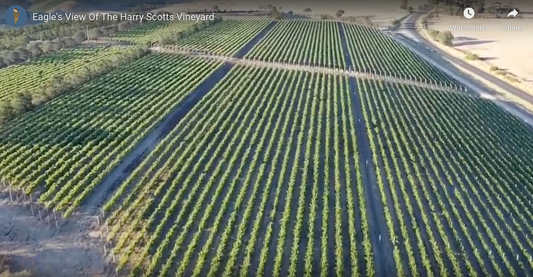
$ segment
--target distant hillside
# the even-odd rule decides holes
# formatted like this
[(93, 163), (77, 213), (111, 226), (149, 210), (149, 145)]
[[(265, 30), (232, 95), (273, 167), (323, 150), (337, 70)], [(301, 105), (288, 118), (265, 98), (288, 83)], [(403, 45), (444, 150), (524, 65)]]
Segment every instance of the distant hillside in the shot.
[(34, 0), (30, 8), (31, 11), (42, 12), (49, 12), (61, 10), (65, 9), (72, 12), (76, 12), (81, 11), (84, 9), (94, 10), (94, 2), (85, 0), (81, 1), (56, 0)]
[(123, 10), (135, 7), (143, 4), (147, 5), (154, 4), (162, 5), (190, 2), (186, 0), (116, 0), (112, 1), (106, 0), (33, 0), (29, 10), (40, 12), (85, 12), (99, 10)]

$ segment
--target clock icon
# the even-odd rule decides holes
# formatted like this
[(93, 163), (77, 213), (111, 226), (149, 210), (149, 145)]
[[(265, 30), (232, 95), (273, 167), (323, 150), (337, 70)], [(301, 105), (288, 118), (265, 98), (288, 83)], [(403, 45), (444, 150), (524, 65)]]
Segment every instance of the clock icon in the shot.
[(464, 11), (464, 17), (468, 19), (472, 19), (474, 17), (475, 13), (474, 9), (472, 8), (466, 8)]

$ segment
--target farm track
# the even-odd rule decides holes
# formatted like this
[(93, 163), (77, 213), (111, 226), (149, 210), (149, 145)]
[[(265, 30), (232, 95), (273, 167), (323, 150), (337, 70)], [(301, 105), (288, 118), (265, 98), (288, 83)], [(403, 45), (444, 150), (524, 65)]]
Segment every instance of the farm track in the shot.
[[(381, 163), (380, 169), (385, 185), (388, 189), (387, 200), (395, 202), (388, 207), (393, 214), (395, 205), (400, 212), (396, 211), (395, 222), (396, 228), (390, 233), (397, 233), (400, 240), (409, 241), (415, 245), (414, 249), (421, 249), (432, 246), (431, 243), (427, 242), (430, 227), (431, 231), (435, 232), (434, 225), (430, 221), (430, 226), (424, 225), (422, 217), (424, 211), (431, 212), (427, 204), (422, 204), (413, 197), (415, 188), (404, 185), (409, 183), (405, 168), (410, 165), (396, 162), (396, 154), (390, 149), (399, 149), (402, 145), (392, 145), (388, 144), (388, 147), (383, 147), (386, 140), (385, 136), (380, 133), (373, 141), (374, 145), (378, 145), (383, 150), (376, 156), (380, 157)], [(404, 269), (414, 275), (419, 274), (427, 275), (431, 272), (423, 266), (423, 261), (429, 260), (430, 255), (435, 255), (430, 252), (424, 252), (407, 253), (409, 248), (407, 247), (402, 249), (402, 255), (405, 255), (403, 260), (404, 264)], [(374, 101), (370, 102), (366, 96), (366, 105), (371, 105), (365, 110), (369, 110), (372, 115), (381, 108)], [(414, 209), (405, 203), (417, 203)], [(432, 268), (437, 268), (434, 261), (432, 260)], [(407, 215), (407, 218), (402, 218), (401, 213)], [(409, 265), (409, 263), (417, 265), (416, 268)], [(390, 163), (398, 166), (398, 168), (391, 166)], [(393, 180), (393, 176), (397, 176)], [(397, 193), (400, 194), (398, 198)]]
[[(375, 263), (376, 276), (396, 276), (392, 251), (391, 240), (388, 239), (389, 233), (384, 215), (385, 203), (381, 203), (379, 196), (381, 195), (380, 189), (376, 181), (377, 170), (373, 167), (377, 165), (373, 158), (366, 127), (367, 125), (366, 120), (363, 114), (363, 109), (360, 95), (359, 95), (356, 76), (349, 76), (349, 89), (352, 100), (353, 113), (355, 117), (358, 137), (357, 141), (360, 154), (359, 161), (362, 174), (363, 184), (365, 184), (365, 194), (368, 214), (371, 239), (375, 255), (377, 260), (381, 261), (381, 263)], [(354, 65), (350, 56), (344, 26), (339, 23), (339, 27), (343, 50), (348, 67), (353, 67)]]
[(201, 58), (226, 62), (232, 64), (236, 64), (253, 67), (258, 67), (275, 68), (296, 71), (304, 71), (312, 73), (325, 73), (335, 75), (346, 76), (363, 79), (377, 80), (394, 83), (409, 85), (418, 87), (464, 94), (465, 92), (464, 88), (452, 84), (432, 83), (428, 83), (389, 76), (343, 69), (294, 63), (269, 62), (258, 59), (238, 58), (230, 56), (218, 55), (210, 53), (197, 51), (185, 48), (165, 47), (152, 47), (150, 50), (157, 53), (163, 53), (176, 54)]

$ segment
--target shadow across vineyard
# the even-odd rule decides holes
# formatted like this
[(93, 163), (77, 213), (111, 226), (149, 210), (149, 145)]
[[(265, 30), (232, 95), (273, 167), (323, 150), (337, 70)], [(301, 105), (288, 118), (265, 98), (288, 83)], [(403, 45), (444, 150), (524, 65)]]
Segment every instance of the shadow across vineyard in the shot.
[(166, 137), (175, 127), (178, 122), (231, 70), (234, 65), (227, 63), (221, 65), (213, 72), (193, 91), (174, 107), (172, 112), (148, 133), (145, 138), (136, 145), (126, 157), (122, 159), (121, 163), (115, 168), (108, 175), (89, 197), (81, 204), (80, 209), (84, 214), (95, 214), (101, 206), (121, 183), (124, 179), (128, 177), (139, 164), (141, 164), (151, 151), (156, 148), (158, 143)]

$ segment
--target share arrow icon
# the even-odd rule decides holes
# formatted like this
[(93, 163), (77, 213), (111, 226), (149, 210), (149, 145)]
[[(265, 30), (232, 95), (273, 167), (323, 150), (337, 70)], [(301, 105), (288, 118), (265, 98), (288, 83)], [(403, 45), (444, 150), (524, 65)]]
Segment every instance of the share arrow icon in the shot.
[(512, 15), (512, 17), (516, 17), (516, 16), (518, 13), (519, 12), (515, 9), (513, 9), (507, 16), (507, 17), (511, 17)]

